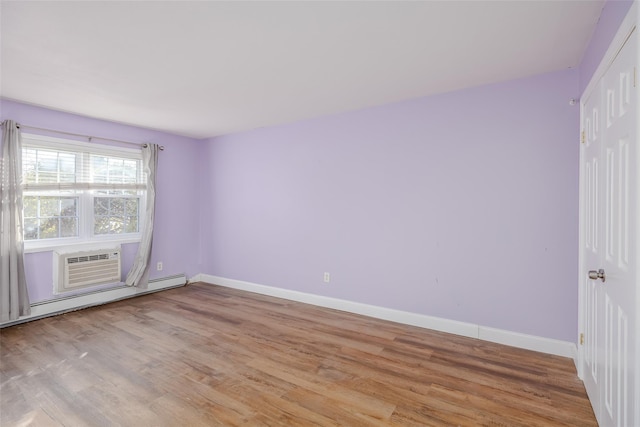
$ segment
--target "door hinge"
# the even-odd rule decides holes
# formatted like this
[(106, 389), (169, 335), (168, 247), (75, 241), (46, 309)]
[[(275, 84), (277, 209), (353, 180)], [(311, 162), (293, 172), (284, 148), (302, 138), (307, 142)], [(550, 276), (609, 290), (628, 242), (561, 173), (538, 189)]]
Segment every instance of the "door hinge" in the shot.
[(636, 86), (637, 88), (637, 69), (638, 68), (634, 67), (633, 84), (634, 89)]
[(580, 345), (584, 345), (584, 333), (580, 333)]
[(580, 141), (581, 143), (585, 143), (586, 138), (586, 134), (584, 130), (581, 133)]

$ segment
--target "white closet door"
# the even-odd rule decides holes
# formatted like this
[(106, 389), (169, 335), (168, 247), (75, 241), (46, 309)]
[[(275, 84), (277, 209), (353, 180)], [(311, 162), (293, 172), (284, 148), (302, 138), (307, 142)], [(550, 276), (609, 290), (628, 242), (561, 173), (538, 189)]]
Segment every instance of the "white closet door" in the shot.
[(637, 133), (638, 122), (636, 69), (637, 65), (637, 35), (635, 30), (621, 48), (613, 61), (583, 106), (583, 122), (585, 129), (585, 143), (582, 149), (582, 196), (584, 202), (582, 264), (585, 268), (582, 273), (584, 350), (583, 375), (586, 388), (601, 426), (640, 426), (640, 419), (636, 419), (636, 405), (639, 398), (636, 379), (637, 355), (638, 255), (639, 189), (637, 172), (639, 161)]

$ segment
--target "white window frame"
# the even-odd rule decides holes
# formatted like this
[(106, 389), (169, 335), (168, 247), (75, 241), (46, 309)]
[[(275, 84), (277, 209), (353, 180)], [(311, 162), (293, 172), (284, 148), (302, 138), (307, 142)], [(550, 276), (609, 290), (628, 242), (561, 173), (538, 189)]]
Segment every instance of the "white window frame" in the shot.
[[(143, 191), (140, 197), (138, 216), (138, 233), (132, 233), (105, 235), (94, 235), (94, 219), (92, 202), (94, 197), (88, 189), (79, 193), (78, 212), (78, 237), (55, 238), (35, 240), (24, 240), (24, 251), (28, 253), (48, 251), (62, 249), (66, 251), (78, 249), (113, 247), (120, 244), (140, 242), (144, 225), (144, 212), (146, 204), (146, 191)], [(46, 136), (22, 133), (22, 148), (39, 148), (48, 150), (82, 152), (107, 156), (124, 157), (142, 161), (142, 154), (141, 149), (135, 149), (64, 139)]]

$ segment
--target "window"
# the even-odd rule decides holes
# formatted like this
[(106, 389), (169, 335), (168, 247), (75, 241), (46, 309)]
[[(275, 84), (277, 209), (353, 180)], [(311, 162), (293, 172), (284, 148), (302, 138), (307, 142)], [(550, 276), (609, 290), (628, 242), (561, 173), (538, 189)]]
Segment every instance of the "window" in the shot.
[(141, 209), (144, 205), (146, 176), (142, 172), (141, 151), (23, 134), (22, 162), (24, 191), (23, 198), (24, 234), (26, 249), (41, 248), (100, 240), (139, 240), (141, 227)]

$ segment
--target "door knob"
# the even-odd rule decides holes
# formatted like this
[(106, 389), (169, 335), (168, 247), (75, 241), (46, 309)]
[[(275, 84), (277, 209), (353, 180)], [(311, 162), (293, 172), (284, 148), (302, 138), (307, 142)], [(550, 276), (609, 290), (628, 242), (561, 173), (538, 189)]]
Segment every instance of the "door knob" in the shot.
[(606, 277), (604, 269), (599, 269), (598, 271), (592, 270), (591, 269), (588, 273), (589, 278), (593, 280), (601, 279), (603, 283), (604, 281), (605, 283)]

